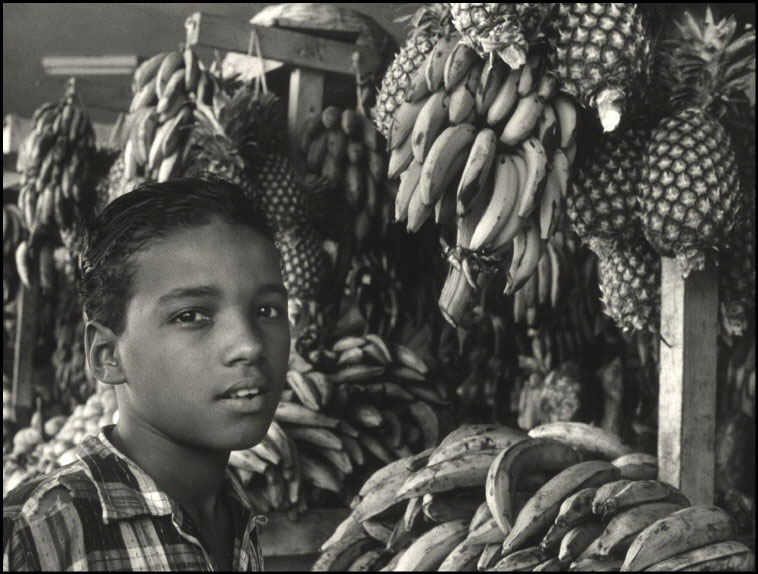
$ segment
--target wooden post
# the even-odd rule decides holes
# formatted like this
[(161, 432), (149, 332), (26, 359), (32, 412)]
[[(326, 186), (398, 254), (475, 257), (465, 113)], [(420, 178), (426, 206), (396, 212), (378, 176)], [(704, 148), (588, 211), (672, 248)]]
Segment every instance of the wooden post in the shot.
[(17, 427), (24, 427), (29, 424), (34, 406), (34, 354), (37, 338), (37, 313), (39, 294), (39, 287), (34, 281), (31, 289), (22, 286), (19, 290), (17, 301), (17, 321), (14, 354), (14, 367), (12, 383), (12, 403), (14, 407)]
[(321, 112), (324, 87), (324, 76), (322, 72), (301, 68), (296, 68), (290, 74), (288, 117), (288, 141), (290, 162), (295, 170), (301, 174), (305, 173), (303, 156), (299, 148), (300, 144), (300, 136), (305, 121), (310, 115)]
[(675, 259), (664, 257), (662, 261), (659, 397), (658, 436), (658, 454), (659, 478), (679, 488), (694, 504), (712, 504), (714, 499), (716, 390), (716, 371), (718, 320), (718, 289), (717, 270), (710, 260), (705, 270), (692, 273), (684, 280)]

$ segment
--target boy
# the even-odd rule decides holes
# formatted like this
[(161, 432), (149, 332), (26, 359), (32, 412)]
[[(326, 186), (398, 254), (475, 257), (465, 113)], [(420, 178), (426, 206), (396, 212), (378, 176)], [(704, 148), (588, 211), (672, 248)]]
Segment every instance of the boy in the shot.
[(286, 293), (282, 280), (279, 255), (263, 216), (253, 210), (238, 187), (211, 177), (183, 179), (145, 185), (111, 202), (89, 227), (80, 288), (87, 318), (85, 344), (90, 368), (99, 381), (116, 387), (119, 410), (119, 422), (84, 440), (75, 463), (14, 489), (4, 500), (4, 570), (213, 570), (256, 571), (264, 568), (255, 526), (266, 518), (254, 516), (240, 484), (226, 468), (230, 451), (249, 448), (261, 440), (271, 422), (286, 378), (290, 342)]

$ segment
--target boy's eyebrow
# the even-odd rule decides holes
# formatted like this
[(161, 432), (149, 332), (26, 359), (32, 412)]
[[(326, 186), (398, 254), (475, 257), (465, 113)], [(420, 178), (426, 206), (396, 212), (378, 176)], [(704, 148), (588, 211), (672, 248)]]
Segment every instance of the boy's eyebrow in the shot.
[(220, 290), (214, 287), (208, 286), (200, 286), (198, 287), (184, 287), (174, 289), (158, 298), (157, 304), (162, 305), (178, 299), (191, 297), (210, 296), (220, 296)]
[(263, 294), (271, 292), (282, 295), (286, 297), (288, 296), (288, 292), (282, 283), (266, 283), (259, 287), (258, 291)]

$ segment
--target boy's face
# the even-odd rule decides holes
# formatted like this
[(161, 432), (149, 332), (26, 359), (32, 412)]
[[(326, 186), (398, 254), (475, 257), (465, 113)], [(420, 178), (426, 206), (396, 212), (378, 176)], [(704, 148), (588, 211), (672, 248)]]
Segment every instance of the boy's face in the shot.
[[(248, 227), (227, 223), (215, 217), (209, 225), (176, 231), (135, 255), (136, 268), (124, 331), (118, 339), (117, 350), (127, 381), (119, 396), (119, 408), (128, 409), (128, 415), (187, 446), (219, 450), (232, 450), (248, 448), (263, 439), (273, 417), (286, 377), (290, 344), (286, 292), (282, 283), (279, 255), (273, 243)], [(227, 398), (231, 389), (253, 388), (254, 398)]]

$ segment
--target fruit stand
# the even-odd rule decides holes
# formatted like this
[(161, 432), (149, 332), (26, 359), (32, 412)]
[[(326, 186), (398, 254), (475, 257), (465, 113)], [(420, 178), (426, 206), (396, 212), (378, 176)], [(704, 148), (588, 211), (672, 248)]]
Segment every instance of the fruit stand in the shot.
[[(61, 100), (35, 113), (25, 152), (18, 208), (4, 208), (4, 252), (16, 263), (4, 297), (13, 335), (13, 375), (4, 409), (14, 410), (4, 455), (4, 479), (14, 485), (69, 462), (82, 436), (117, 418), (115, 398), (69, 357), (82, 325), (74, 300), (52, 294), (70, 291), (79, 231), (57, 204), (92, 213), (137, 184), (210, 170), (239, 184), (267, 215), (282, 250), (293, 338), (287, 384), (269, 433), (259, 445), (229, 457), (257, 510), (271, 518), (261, 533), (268, 570), (666, 570), (670, 569), (749, 570), (754, 566), (755, 185), (754, 102), (744, 95), (754, 74), (754, 29), (723, 9), (693, 14), (674, 7), (634, 4), (427, 4), (407, 10), (408, 36), (401, 48), (371, 19), (353, 10), (322, 4), (270, 5), (248, 22), (196, 12), (185, 19), (186, 43), (141, 60), (134, 72), (130, 110), (113, 130), (114, 150), (98, 149), (73, 82)], [(41, 398), (34, 384), (46, 331), (57, 334), (55, 399)], [(38, 150), (48, 130), (74, 150), (56, 173)], [(68, 328), (41, 322), (52, 309), (70, 316)], [(42, 405), (66, 400), (71, 407), (51, 416)], [(198, 56), (214, 52), (212, 65)]]

